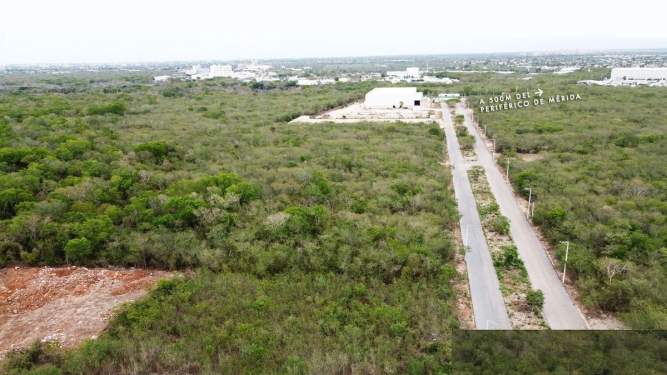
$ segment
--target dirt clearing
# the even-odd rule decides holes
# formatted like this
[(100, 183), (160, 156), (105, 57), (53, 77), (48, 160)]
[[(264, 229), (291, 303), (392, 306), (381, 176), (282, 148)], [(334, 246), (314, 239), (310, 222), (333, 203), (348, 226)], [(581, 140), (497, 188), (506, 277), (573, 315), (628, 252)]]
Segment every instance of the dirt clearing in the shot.
[(418, 109), (405, 108), (385, 109), (373, 109), (365, 108), (363, 102), (357, 102), (344, 107), (328, 111), (318, 115), (311, 116), (305, 115), (292, 120), (290, 123), (347, 123), (370, 122), (399, 122), (412, 123), (435, 122), (439, 115), (437, 108), (427, 99), (422, 108)]
[(27, 347), (36, 340), (57, 341), (65, 347), (75, 346), (86, 339), (96, 337), (105, 327), (115, 308), (121, 304), (133, 301), (142, 296), (160, 279), (171, 276), (169, 272), (138, 269), (111, 269), (76, 267), (45, 267), (41, 268), (27, 267), (0, 268), (0, 360), (9, 350)]
[(542, 160), (545, 158), (545, 155), (537, 153), (517, 153), (517, 156), (523, 161), (528, 162)]

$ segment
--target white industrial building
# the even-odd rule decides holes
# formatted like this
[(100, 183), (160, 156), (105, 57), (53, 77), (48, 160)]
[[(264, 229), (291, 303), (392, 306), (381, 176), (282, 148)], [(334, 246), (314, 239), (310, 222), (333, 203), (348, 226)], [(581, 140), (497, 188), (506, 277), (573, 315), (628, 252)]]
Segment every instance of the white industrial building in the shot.
[(393, 87), (389, 88), (376, 88), (372, 90), (365, 95), (364, 107), (368, 109), (396, 109), (400, 108), (413, 109), (421, 109), (424, 98), (422, 92), (418, 92), (416, 87)]
[(156, 76), (155, 75), (154, 80), (156, 83), (161, 82), (166, 82), (170, 80), (171, 78), (171, 76), (167, 75), (162, 75), (160, 76)]
[(264, 72), (269, 70), (273, 67), (270, 65), (262, 64), (258, 64), (254, 62), (249, 63), (251, 64), (240, 64), (239, 69), (244, 71), (259, 72)]
[(451, 84), (455, 82), (458, 82), (459, 80), (446, 77), (439, 78), (434, 76), (423, 76), (422, 82), (427, 83), (436, 83), (447, 84)]
[(667, 68), (613, 68), (611, 72), (611, 81), (629, 84), (648, 84), (660, 81), (667, 81)]
[(409, 67), (402, 71), (386, 71), (387, 80), (392, 81), (405, 81), (409, 82), (423, 79), (422, 78), (422, 74), (418, 67)]
[(233, 70), (231, 65), (211, 65), (209, 69), (209, 76), (210, 78), (221, 77), (232, 77), (234, 74)]
[(232, 65), (211, 65), (207, 68), (205, 68), (200, 65), (193, 65), (191, 69), (187, 69), (183, 71), (191, 80), (206, 80), (220, 77), (231, 78), (246, 82), (254, 81), (263, 82), (275, 81), (279, 80), (275, 72), (270, 71), (271, 65), (241, 65), (235, 70)]
[(184, 72), (189, 78), (190, 79), (194, 80), (209, 79), (210, 77), (210, 69), (206, 69), (201, 66), (202, 65), (196, 64), (198, 65), (193, 65), (191, 69), (187, 69), (183, 70), (183, 74)]
[(653, 68), (647, 68), (636, 67), (632, 68), (613, 68), (609, 79), (599, 81), (593, 80), (582, 80), (577, 83), (591, 85), (614, 86), (636, 86), (641, 85), (667, 87), (667, 67)]
[(559, 75), (563, 75), (575, 72), (581, 69), (577, 66), (566, 66), (568, 67), (563, 67), (559, 70), (554, 72), (553, 74)]
[(335, 84), (336, 82), (333, 78), (317, 78), (313, 79), (307, 78), (303, 78), (296, 76), (292, 76), (287, 79), (289, 81), (294, 82), (299, 86), (311, 86), (322, 85)]
[(204, 69), (202, 69), (201, 65), (197, 64), (192, 66), (191, 69), (186, 69), (182, 72), (189, 76), (195, 75), (197, 74), (201, 74), (205, 72)]

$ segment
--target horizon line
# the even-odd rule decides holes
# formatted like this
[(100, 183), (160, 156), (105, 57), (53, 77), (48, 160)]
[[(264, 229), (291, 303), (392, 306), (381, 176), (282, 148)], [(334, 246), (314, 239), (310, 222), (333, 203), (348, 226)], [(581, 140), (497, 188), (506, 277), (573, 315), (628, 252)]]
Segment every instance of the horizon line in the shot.
[(58, 66), (95, 65), (119, 66), (120, 65), (137, 65), (158, 64), (181, 63), (216, 62), (261, 61), (302, 60), (366, 58), (411, 57), (434, 57), (457, 56), (479, 56), (498, 55), (496, 56), (510, 55), (533, 54), (533, 56), (564, 55), (589, 55), (597, 53), (612, 52), (663, 52), (667, 53), (667, 47), (659, 47), (657, 48), (608, 48), (599, 49), (593, 48), (589, 49), (577, 48), (572, 48), (541, 50), (508, 51), (504, 52), (462, 52), (438, 53), (394, 54), (358, 55), (320, 56), (298, 57), (279, 57), (257, 58), (248, 57), (242, 58), (219, 58), (183, 60), (179, 59), (120, 61), (119, 62), (103, 61), (56, 62), (4, 63), (0, 63), (0, 67)]

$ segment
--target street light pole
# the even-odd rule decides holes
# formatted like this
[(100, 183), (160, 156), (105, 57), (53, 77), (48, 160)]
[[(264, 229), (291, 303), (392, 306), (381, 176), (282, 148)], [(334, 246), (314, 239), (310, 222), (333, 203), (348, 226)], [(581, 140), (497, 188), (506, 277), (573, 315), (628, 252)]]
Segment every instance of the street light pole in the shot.
[(569, 246), (570, 242), (568, 241), (563, 241), (560, 243), (565, 243), (566, 245), (566, 253), (565, 257), (563, 274), (562, 278), (562, 282), (563, 284), (565, 283), (565, 279), (567, 263), (569, 252)]
[(507, 163), (506, 174), (509, 181), (510, 176), (509, 175), (510, 162), (510, 158), (508, 156), (507, 161)]

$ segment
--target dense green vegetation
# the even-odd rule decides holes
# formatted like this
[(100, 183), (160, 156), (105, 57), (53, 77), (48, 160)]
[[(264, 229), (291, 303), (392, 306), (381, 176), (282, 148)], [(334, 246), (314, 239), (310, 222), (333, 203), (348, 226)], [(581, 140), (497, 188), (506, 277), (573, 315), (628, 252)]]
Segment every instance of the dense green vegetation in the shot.
[(455, 248), (450, 235), (457, 216), (442, 159), (443, 135), (436, 125), (380, 124), (338, 125), (288, 125), (284, 121), (302, 113), (315, 112), (349, 101), (368, 90), (364, 85), (341, 85), (319, 88), (277, 87), (260, 91), (219, 80), (162, 87), (137, 86), (116, 92), (110, 89), (68, 94), (13, 94), (0, 96), (0, 118), (3, 122), (2, 176), (2, 264), (33, 264), (132, 265), (196, 271), (162, 283), (148, 298), (125, 309), (112, 323), (106, 334), (69, 353), (44, 345), (11, 356), (4, 366), (9, 373), (233, 373), (436, 373), (448, 368), (452, 328), (457, 326), (452, 309), (450, 281), (457, 273), (449, 263)]
[[(667, 328), (667, 292), (663, 286), (667, 280), (667, 103), (667, 90), (659, 88), (633, 88), (589, 87), (574, 84), (575, 77), (567, 76), (560, 78), (541, 76), (529, 84), (517, 82), (518, 90), (542, 87), (546, 95), (580, 93), (582, 100), (525, 109), (491, 113), (476, 113), (491, 137), (497, 139), (497, 147), (504, 155), (498, 162), (504, 166), (506, 157), (512, 158), (510, 172), (516, 191), (527, 196), (529, 186), (536, 201), (534, 222), (540, 226), (550, 242), (555, 246), (560, 260), (564, 259), (564, 247), (559, 241), (571, 241), (568, 270), (573, 276), (586, 304), (618, 313), (632, 328)], [(539, 156), (524, 160), (521, 154), (538, 152)], [(479, 97), (470, 98), (471, 103), (478, 103)]]
[[(0, 99), (0, 266), (58, 264), (142, 266), (186, 271), (182, 275), (162, 283), (144, 300), (124, 308), (101, 337), (69, 352), (44, 343), (9, 356), (0, 370), (12, 374), (255, 373), (583, 373), (665, 373), (664, 337), (640, 333), (618, 335), (584, 332), (551, 333), (457, 332), (450, 282), (456, 273), (449, 262), (455, 249), (450, 233), (458, 218), (442, 165), (442, 133), (436, 126), (399, 124), (320, 125), (286, 125), (294, 116), (322, 111), (363, 95), (370, 86), (363, 84), (300, 88), (285, 84), (244, 85), (222, 80), (152, 86), (146, 77), (75, 77), (23, 78), (0, 87)], [(537, 109), (485, 115), (481, 118), (505, 155), (513, 156), (510, 173), (518, 191), (530, 186), (537, 201), (535, 217), (550, 241), (572, 240), (569, 268), (588, 304), (619, 312), (634, 327), (665, 328), (665, 155), (664, 90), (574, 87), (574, 80), (602, 74), (598, 71), (554, 78), (540, 75), (532, 83), (492, 74), (461, 75), (462, 82), (453, 87), (425, 87), (430, 92), (460, 90), (469, 94), (498, 93), (508, 87), (577, 90), (585, 100)], [(516, 248), (508, 247), (494, 260), (500, 269), (521, 270)], [(544, 297), (535, 290), (526, 302), (538, 312)], [(538, 152), (543, 159), (521, 162), (518, 152)], [(499, 218), (494, 230), (505, 232), (508, 223)]]
[(455, 333), (453, 347), (453, 361), (454, 373), (459, 374), (606, 374), (612, 375), (637, 374), (662, 374), (667, 372), (667, 337), (664, 332), (606, 331), (461, 331)]
[[(291, 90), (281, 89), (260, 93), (224, 82), (174, 85), (188, 97), (157, 99), (157, 91), (168, 90), (141, 86), (110, 94), (108, 89), (63, 95), (46, 93), (26, 95), (18, 91), (0, 98), (0, 266), (15, 263), (42, 264), (98, 264), (135, 265), (175, 268), (202, 265), (202, 257), (221, 251), (219, 246), (233, 228), (247, 221), (246, 215), (257, 218), (258, 205), (252, 206), (277, 174), (265, 173), (264, 168), (275, 170), (279, 163), (270, 155), (283, 147), (297, 147), (307, 135), (292, 131), (276, 131), (281, 121), (305, 112), (316, 112), (345, 102), (363, 93), (363, 88), (349, 86), (338, 89)], [(328, 181), (315, 170), (303, 169), (300, 183), (307, 187), (310, 178)], [(289, 191), (283, 202), (301, 196), (319, 194), (311, 189), (303, 192)], [(213, 110), (227, 114), (223, 120), (205, 115)], [(324, 203), (326, 196), (310, 199), (306, 204)], [(254, 182), (248, 181), (239, 174), (254, 178)], [(193, 244), (185, 250), (183, 243)], [(308, 160), (299, 160), (302, 167)]]

